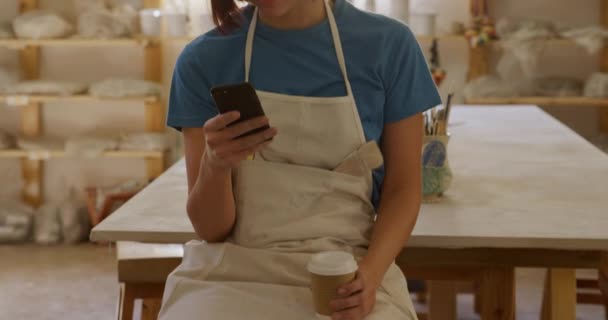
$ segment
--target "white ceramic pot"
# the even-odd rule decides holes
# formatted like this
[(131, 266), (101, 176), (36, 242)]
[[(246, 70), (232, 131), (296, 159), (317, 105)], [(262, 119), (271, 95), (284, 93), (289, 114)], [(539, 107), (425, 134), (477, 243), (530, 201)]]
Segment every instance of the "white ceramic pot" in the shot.
[(411, 13), (409, 20), (409, 25), (413, 33), (418, 36), (436, 36), (436, 13)]
[(143, 35), (153, 37), (157, 37), (161, 35), (161, 11), (158, 9), (145, 9), (140, 11), (140, 24), (141, 30)]

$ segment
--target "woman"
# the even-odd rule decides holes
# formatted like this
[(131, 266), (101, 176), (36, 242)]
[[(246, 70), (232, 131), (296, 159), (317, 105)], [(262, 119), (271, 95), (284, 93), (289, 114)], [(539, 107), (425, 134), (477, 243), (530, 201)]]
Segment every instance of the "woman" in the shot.
[[(168, 279), (160, 319), (303, 319), (315, 319), (306, 264), (314, 253), (329, 250), (352, 252), (360, 261), (356, 279), (339, 290), (339, 298), (331, 302), (332, 319), (416, 319), (405, 281), (394, 260), (406, 243), (415, 224), (421, 201), (421, 177), (422, 111), (441, 103), (416, 39), (406, 26), (385, 17), (361, 11), (344, 0), (252, 0), (250, 7), (240, 9), (230, 0), (211, 0), (218, 28), (202, 36), (186, 47), (177, 63), (172, 86), (168, 125), (183, 131), (189, 188), (188, 215), (200, 239), (186, 245), (183, 263)], [(209, 92), (213, 86), (238, 83), (248, 81), (256, 88), (267, 116), (230, 126), (239, 117), (238, 113), (218, 114)], [(350, 172), (334, 172), (344, 161), (369, 145), (379, 141), (385, 165), (373, 172), (366, 165)], [(255, 135), (237, 139), (242, 133), (270, 124), (271, 128)]]

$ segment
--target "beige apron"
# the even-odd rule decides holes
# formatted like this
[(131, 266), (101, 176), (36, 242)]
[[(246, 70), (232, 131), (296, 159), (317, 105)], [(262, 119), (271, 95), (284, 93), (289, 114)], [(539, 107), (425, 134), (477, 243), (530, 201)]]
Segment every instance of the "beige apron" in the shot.
[[(183, 263), (168, 277), (160, 319), (263, 320), (315, 320), (315, 316), (306, 265), (312, 254), (326, 250), (341, 250), (350, 252), (360, 258), (365, 254), (373, 225), (375, 212), (371, 202), (372, 178), (370, 169), (363, 177), (331, 171), (366, 142), (348, 77), (337, 26), (330, 5), (326, 3), (330, 25), (338, 60), (343, 74), (348, 94), (344, 97), (328, 98), (302, 97), (263, 92), (257, 92), (266, 113), (279, 133), (269, 148), (252, 160), (243, 162), (233, 174), (237, 216), (236, 224), (231, 238), (225, 243), (213, 244), (197, 241), (186, 244)], [(416, 319), (404, 277), (398, 267), (392, 264), (377, 294), (376, 307), (367, 320)], [(257, 18), (257, 9), (248, 32), (245, 57), (246, 78), (248, 82)]]

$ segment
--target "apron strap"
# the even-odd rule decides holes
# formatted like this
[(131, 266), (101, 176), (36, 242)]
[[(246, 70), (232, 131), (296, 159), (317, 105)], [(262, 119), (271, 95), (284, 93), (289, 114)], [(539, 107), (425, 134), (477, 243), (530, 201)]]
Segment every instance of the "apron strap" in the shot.
[(334, 45), (338, 61), (343, 75), (348, 96), (353, 96), (353, 94), (346, 66), (345, 58), (342, 46), (342, 44), (339, 32), (333, 11), (331, 6), (329, 0), (324, 0), (325, 5), (332, 35)]
[[(344, 54), (338, 28), (332, 8), (328, 0), (324, 0), (325, 5), (334, 45), (339, 65), (343, 75), (348, 96), (353, 96), (352, 89), (348, 76)], [(253, 17), (248, 31), (245, 52), (245, 81), (249, 83), (250, 77), (250, 71), (253, 49), (253, 45), (258, 18), (258, 8), (256, 7), (254, 11)]]
[(258, 8), (256, 7), (254, 11), (253, 17), (248, 31), (246, 43), (245, 54), (245, 82), (249, 82), (250, 76), (250, 69), (252, 57), (253, 45), (254, 38), (257, 25), (258, 15)]

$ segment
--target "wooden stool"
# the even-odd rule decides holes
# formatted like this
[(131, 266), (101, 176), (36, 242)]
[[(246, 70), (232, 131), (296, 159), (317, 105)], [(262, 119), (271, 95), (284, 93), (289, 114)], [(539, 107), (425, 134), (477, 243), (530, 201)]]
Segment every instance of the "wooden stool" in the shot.
[(605, 316), (607, 320), (608, 320), (608, 261), (605, 261), (607, 264), (602, 267), (604, 268), (600, 270), (599, 278), (599, 282), (598, 285), (603, 298), (603, 302), (605, 310)]
[[(577, 297), (577, 303), (582, 304), (604, 305), (604, 298), (600, 290), (599, 280), (595, 279), (584, 279), (579, 278), (576, 279)], [(578, 289), (588, 290), (583, 292), (578, 292)], [(593, 292), (587, 292), (589, 291), (595, 291)]]
[[(600, 305), (604, 306), (605, 312), (605, 318), (608, 320), (608, 264), (599, 269), (597, 279), (586, 279), (576, 278), (577, 299), (577, 303), (582, 304), (587, 304)], [(586, 292), (578, 292), (578, 289), (588, 290)], [(590, 290), (595, 292), (587, 292)]]
[(118, 279), (120, 284), (120, 291), (117, 320), (133, 320), (134, 303), (136, 299), (143, 299), (142, 320), (152, 320), (156, 319), (159, 311), (166, 278), (181, 262), (183, 254), (183, 245), (148, 244), (129, 242), (117, 242)]

